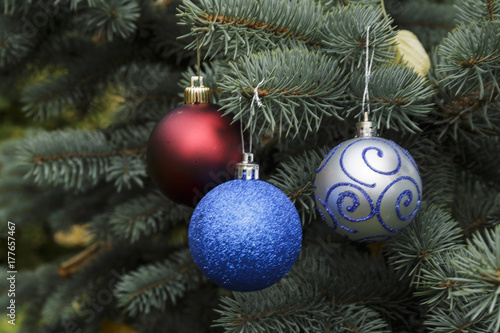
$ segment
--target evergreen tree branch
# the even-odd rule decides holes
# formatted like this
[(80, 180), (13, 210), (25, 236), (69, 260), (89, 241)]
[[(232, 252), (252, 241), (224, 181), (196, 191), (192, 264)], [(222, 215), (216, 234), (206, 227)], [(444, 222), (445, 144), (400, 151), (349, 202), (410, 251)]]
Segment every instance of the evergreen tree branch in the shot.
[(452, 214), (462, 227), (465, 235), (468, 236), (477, 230), (482, 230), (493, 227), (498, 223), (498, 216), (500, 216), (500, 206), (498, 205), (500, 196), (497, 192), (491, 192), (491, 188), (487, 188), (489, 184), (479, 185), (473, 178), (470, 180), (466, 178), (470, 175), (462, 173), (458, 179), (457, 194), (455, 195), (454, 202), (452, 206)]
[(142, 313), (147, 313), (155, 308), (164, 310), (167, 302), (175, 304), (179, 298), (183, 296), (188, 290), (192, 290), (199, 287), (205, 280), (205, 279), (196, 268), (188, 250), (181, 250), (171, 255), (170, 258), (161, 263), (156, 263), (140, 267), (139, 269), (124, 276), (115, 288), (114, 293), (118, 300), (119, 306), (124, 307), (126, 312), (132, 316)]
[(177, 94), (181, 91), (177, 85), (179, 74), (168, 67), (157, 64), (145, 63), (132, 63), (120, 67), (113, 75), (112, 80), (117, 89), (112, 93), (117, 105), (111, 117), (111, 125), (103, 131), (111, 145), (118, 149), (129, 147), (144, 147), (155, 124), (170, 110), (174, 109), (181, 100)]
[(302, 223), (307, 223), (315, 219), (316, 215), (314, 197), (313, 199), (315, 173), (317, 166), (321, 163), (323, 156), (327, 153), (327, 148), (323, 148), (320, 152), (310, 151), (288, 161), (280, 165), (275, 173), (268, 181), (282, 190), (292, 201), (296, 205), (301, 217)]
[[(407, 27), (415, 33), (426, 48), (430, 52), (431, 45), (435, 45), (450, 31), (456, 28), (456, 24), (455, 19), (457, 15), (457, 7), (452, 3), (438, 3), (428, 2), (424, 7), (421, 3), (411, 2), (401, 2), (395, 4), (398, 8), (390, 13), (394, 16), (394, 23), (401, 29)], [(433, 44), (424, 42), (430, 39), (433, 41)]]
[(382, 12), (380, 7), (369, 7), (361, 5), (351, 5), (346, 7), (341, 6), (334, 8), (327, 18), (325, 24), (321, 26), (322, 40), (325, 52), (342, 58), (344, 65), (352, 71), (363, 66), (366, 58), (366, 44), (367, 28), (370, 27), (370, 52), (374, 52), (374, 62), (385, 62), (395, 56), (391, 51), (391, 47), (395, 45), (394, 38), (396, 33), (391, 27), (392, 20), (388, 17), (382, 18)]
[(136, 31), (137, 27), (137, 22), (140, 16), (140, 7), (138, 2), (133, 0), (113, 0), (109, 1), (99, 0), (88, 0), (88, 7), (79, 14), (74, 23), (84, 27), (84, 32), (89, 33), (99, 40), (112, 41), (115, 34), (122, 38), (126, 38)]
[[(423, 193), (425, 193), (425, 201), (430, 202), (448, 211), (451, 209), (456, 191), (456, 184), (459, 180), (458, 173), (459, 168), (454, 161), (455, 156), (445, 147), (425, 136), (420, 135), (413, 138), (414, 145), (413, 149), (409, 149), (411, 153), (418, 165), (423, 185)], [(424, 130), (424, 133), (428, 131)]]
[(483, 234), (475, 233), (472, 239), (468, 240), (466, 250), (465, 256), (457, 257), (455, 261), (459, 271), (467, 277), (462, 278), (456, 277), (451, 280), (461, 283), (468, 283), (465, 287), (453, 292), (452, 296), (461, 296), (467, 298), (467, 303), (464, 307), (467, 311), (467, 319), (473, 321), (485, 316), (491, 316), (489, 323), (488, 330), (498, 331), (500, 328), (500, 301), (498, 298), (500, 287), (500, 278), (498, 272), (500, 272), (500, 227), (496, 227), (494, 230), (486, 230)]
[[(305, 127), (304, 136), (311, 132), (317, 131), (323, 118), (329, 116), (340, 118), (337, 112), (345, 89), (345, 83), (342, 71), (334, 60), (318, 52), (310, 51), (304, 48), (290, 49), (267, 51), (240, 58), (237, 63), (231, 63), (232, 72), (224, 77), (223, 81), (218, 84), (220, 88), (227, 97), (220, 101), (224, 104), (225, 114), (233, 113), (235, 119), (248, 118), (250, 112), (255, 112), (252, 125), (257, 135), (270, 131), (286, 136), (290, 133), (294, 136), (298, 134), (301, 125)], [(262, 108), (252, 103), (255, 88), (262, 103)], [(242, 95), (241, 99), (233, 97)]]
[(500, 91), (499, 82), (498, 80), (500, 67), (500, 42), (498, 38), (499, 29), (499, 25), (491, 23), (482, 26), (475, 24), (469, 24), (466, 26), (461, 26), (451, 33), (442, 43), (439, 48), (440, 55), (447, 61), (437, 65), (438, 74), (443, 76), (439, 83), (446, 86), (448, 91), (456, 96), (469, 96), (474, 97), (478, 100), (486, 99), (487, 102), (492, 103)]
[(108, 227), (112, 238), (127, 240), (133, 243), (144, 237), (151, 236), (159, 232), (172, 227), (182, 222), (188, 222), (192, 210), (186, 207), (165, 199), (166, 198), (157, 191), (143, 196), (134, 198), (116, 207), (109, 217)]
[(19, 63), (25, 58), (32, 54), (33, 50), (40, 41), (40, 37), (37, 32), (32, 38), (25, 38), (22, 33), (22, 23), (18, 18), (4, 15), (0, 19), (0, 68), (4, 69), (10, 66), (13, 66)]
[[(16, 157), (9, 154), (3, 155), (0, 154), (1, 158), (9, 157), (9, 161), (4, 162), (7, 164), (0, 163), (0, 218), (6, 220), (15, 220), (17, 225), (21, 226), (26, 223), (43, 220), (47, 218), (59, 206), (65, 195), (60, 189), (43, 189), (32, 182), (22, 177), (30, 170), (28, 166), (18, 165)], [(6, 224), (2, 224), (1, 227), (6, 227)]]
[(350, 4), (354, 5), (357, 4), (361, 4), (367, 6), (375, 6), (380, 5), (380, 0), (316, 0), (316, 2), (320, 3), (325, 11), (331, 11), (337, 7), (340, 6), (345, 6)]
[[(214, 55), (222, 53), (234, 59), (238, 56), (245, 55), (278, 46), (286, 45), (290, 46), (299, 43), (317, 44), (319, 40), (318, 26), (320, 26), (323, 19), (321, 7), (311, 0), (294, 0), (284, 3), (278, 0), (255, 1), (237, 0), (224, 1), (220, 0), (199, 0), (199, 6), (188, 0), (180, 8), (181, 23), (197, 28), (207, 28), (207, 32), (203, 37), (202, 46), (209, 45), (207, 54)], [(196, 42), (192, 41), (187, 48), (196, 49)], [(185, 36), (195, 37), (198, 32), (193, 31)]]
[(412, 283), (418, 287), (421, 279), (419, 272), (424, 267), (431, 261), (435, 255), (448, 251), (454, 251), (461, 248), (460, 240), (461, 236), (461, 230), (449, 214), (436, 206), (423, 204), (415, 220), (405, 231), (398, 236), (388, 241), (388, 247), (387, 251), (389, 263), (404, 276), (411, 276)]
[(434, 307), (443, 308), (443, 303), (449, 305), (450, 309), (454, 308), (466, 300), (464, 297), (459, 297), (453, 296), (454, 292), (467, 287), (468, 282), (460, 282), (453, 279), (466, 277), (463, 273), (458, 271), (455, 261), (458, 257), (466, 255), (464, 246), (456, 251), (446, 251), (435, 255), (432, 260), (427, 263), (426, 266), (421, 268), (419, 274), (421, 278), (421, 282), (418, 289), (415, 293), (416, 296), (422, 296), (426, 299), (421, 303), (430, 305), (432, 310)]
[(134, 186), (140, 187), (144, 187), (144, 181), (147, 177), (145, 156), (141, 153), (145, 153), (144, 148), (140, 149), (141, 155), (121, 154), (122, 155), (110, 157), (108, 164), (104, 167), (105, 180), (108, 182), (113, 182), (118, 192), (125, 188), (129, 190)]
[[(428, 113), (432, 110), (434, 105), (431, 101), (433, 94), (431, 87), (415, 72), (410, 68), (399, 65), (389, 64), (384, 64), (374, 69), (371, 75), (369, 91), (370, 97), (370, 117), (373, 122), (379, 127), (393, 128), (397, 130), (401, 129), (413, 133), (421, 130), (418, 125), (417, 121), (425, 119)], [(360, 106), (365, 85), (365, 77), (359, 71), (352, 75), (350, 87), (352, 91), (353, 98), (357, 100), (357, 105), (349, 109), (347, 113), (353, 113), (355, 109), (357, 112), (353, 115), (361, 118), (363, 110), (361, 110)]]
[(458, 303), (451, 309), (449, 305), (445, 303), (442, 307), (431, 310), (429, 314), (429, 318), (426, 323), (431, 331), (436, 332), (455, 332), (459, 333), (472, 332), (490, 332), (490, 329), (485, 321), (488, 321), (488, 318), (484, 317), (477, 320), (470, 320), (465, 312), (467, 301), (462, 301)]
[[(493, 188), (500, 191), (500, 171), (496, 167), (498, 164), (498, 157), (500, 153), (500, 137), (491, 137), (489, 138), (476, 138), (475, 142), (465, 141), (461, 141), (458, 147), (455, 160), (458, 166), (467, 172), (463, 175), (467, 175), (477, 181), (478, 185), (483, 185), (482, 192), (487, 193)], [(479, 159), (482, 163), (476, 163)], [(465, 178), (462, 180), (466, 181), (468, 179)]]
[[(79, 111), (83, 113), (87, 112), (94, 98), (104, 94), (109, 75), (124, 63), (128, 61), (137, 49), (129, 46), (122, 42), (116, 42), (108, 49), (102, 49), (91, 43), (87, 43), (88, 48), (85, 54), (75, 60), (64, 69), (58, 68), (57, 72), (45, 78), (40, 82), (35, 82), (25, 87), (22, 93), (23, 111), (26, 115), (35, 119), (44, 120), (60, 116), (69, 109)], [(95, 57), (100, 58), (99, 62), (95, 61)]]
[[(392, 280), (396, 281), (395, 277), (388, 273), (384, 266), (367, 257), (360, 261), (360, 255), (349, 250), (343, 251), (336, 246), (334, 253), (323, 247), (310, 247), (303, 250), (299, 259), (290, 273), (278, 283), (261, 291), (250, 293), (234, 293), (232, 298), (226, 297), (222, 298), (221, 310), (216, 310), (221, 314), (221, 318), (216, 320), (217, 326), (223, 326), (227, 332), (342, 332), (348, 331), (357, 332), (388, 332), (386, 322), (381, 318), (380, 311), (388, 317), (399, 316), (398, 312), (402, 311), (402, 305), (408, 297), (408, 289), (394, 288)], [(358, 269), (367, 269), (366, 278), (353, 280), (352, 272)], [(374, 289), (372, 283), (388, 286), (387, 290)], [(385, 282), (373, 280), (374, 275)], [(311, 275), (312, 270), (317, 274)], [(381, 303), (385, 305), (376, 307)], [(384, 297), (382, 302), (379, 297)]]
[(497, 0), (484, 0), (476, 1), (458, 0), (456, 6), (458, 9), (458, 17), (457, 19), (458, 23), (467, 24), (471, 22), (492, 22), (494, 21), (499, 22), (500, 18), (500, 2)]
[(115, 242), (107, 251), (103, 251), (86, 263), (86, 265), (67, 278), (59, 282), (57, 288), (52, 288), (42, 310), (44, 326), (51, 332), (57, 331), (59, 325), (65, 326), (68, 322), (73, 321), (82, 327), (86, 327), (95, 322), (99, 325), (103, 317), (110, 316), (117, 313), (118, 309), (117, 302), (112, 293), (119, 282), (129, 271), (144, 262), (140, 254), (145, 255), (153, 260), (160, 258), (157, 251), (168, 251), (164, 244), (154, 244), (150, 241), (142, 244), (132, 244)]
[(23, 311), (26, 311), (25, 316), (20, 323), (20, 330), (28, 332), (31, 331), (35, 332), (38, 331), (42, 319), (40, 310), (43, 306), (46, 300), (55, 290), (60, 282), (59, 277), (56, 272), (56, 268), (54, 264), (46, 264), (32, 271), (26, 271), (18, 276), (18, 282), (16, 290), (16, 301), (23, 305)]
[(327, 329), (330, 306), (321, 299), (321, 295), (318, 295), (310, 284), (306, 284), (300, 287), (300, 297), (296, 297), (298, 285), (292, 280), (286, 278), (277, 284), (263, 290), (251, 293), (234, 293), (234, 299), (227, 297), (222, 298), (221, 310), (215, 310), (220, 313), (221, 317), (215, 321), (216, 326), (224, 327), (225, 332), (297, 332), (304, 331), (308, 332), (323, 331)]
[(146, 175), (144, 158), (145, 148), (135, 149), (114, 150), (109, 144), (102, 133), (76, 130), (69, 131), (41, 132), (35, 137), (21, 142), (18, 154), (20, 163), (31, 167), (25, 177), (33, 179), (35, 183), (40, 184), (61, 185), (67, 190), (71, 189), (81, 191), (96, 186), (101, 179), (105, 179), (110, 182), (114, 181), (116, 188), (130, 187), (133, 182), (141, 186), (142, 180)]
[(391, 333), (387, 324), (380, 316), (380, 314), (366, 307), (355, 304), (351, 304), (349, 305), (343, 305), (337, 306), (332, 310), (334, 310), (332, 318), (331, 317), (332, 324), (329, 328), (328, 332), (350, 332), (355, 333), (364, 332)]

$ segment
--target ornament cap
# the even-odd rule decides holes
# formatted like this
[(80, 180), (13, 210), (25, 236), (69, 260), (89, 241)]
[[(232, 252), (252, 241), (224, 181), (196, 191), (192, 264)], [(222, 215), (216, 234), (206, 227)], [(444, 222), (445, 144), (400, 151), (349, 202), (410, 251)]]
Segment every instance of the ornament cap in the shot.
[(375, 137), (377, 134), (376, 127), (374, 127), (373, 122), (368, 120), (368, 114), (366, 111), (364, 114), (364, 120), (361, 122), (356, 123), (357, 131), (356, 137)]
[(253, 180), (258, 180), (259, 178), (259, 165), (254, 163), (253, 164), (254, 159), (253, 154), (249, 153), (244, 153), (243, 156), (243, 160), (242, 162), (237, 164), (236, 178), (239, 179), (243, 179), (244, 176), (246, 180), (255, 179)]
[[(207, 103), (211, 103), (211, 93), (210, 88), (203, 85), (203, 76), (191, 76), (191, 83), (190, 87), (186, 87), (184, 91), (184, 104)], [(195, 81), (199, 81), (200, 85), (195, 87), (194, 83)]]

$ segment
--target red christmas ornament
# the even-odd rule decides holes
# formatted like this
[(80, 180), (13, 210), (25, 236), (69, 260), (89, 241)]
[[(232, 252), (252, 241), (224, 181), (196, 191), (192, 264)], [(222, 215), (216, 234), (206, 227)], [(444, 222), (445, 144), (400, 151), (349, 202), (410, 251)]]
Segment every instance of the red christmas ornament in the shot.
[(209, 190), (222, 183), (233, 179), (237, 164), (241, 158), (240, 131), (238, 124), (230, 124), (231, 120), (227, 117), (222, 117), (218, 110), (220, 106), (210, 103), (209, 88), (203, 86), (202, 76), (200, 79), (200, 87), (194, 87), (194, 81), (199, 77), (192, 77), (191, 86), (185, 90), (185, 104), (173, 110), (161, 119), (152, 132), (149, 139), (147, 150), (147, 163), (150, 176), (161, 191), (173, 201), (194, 207)]

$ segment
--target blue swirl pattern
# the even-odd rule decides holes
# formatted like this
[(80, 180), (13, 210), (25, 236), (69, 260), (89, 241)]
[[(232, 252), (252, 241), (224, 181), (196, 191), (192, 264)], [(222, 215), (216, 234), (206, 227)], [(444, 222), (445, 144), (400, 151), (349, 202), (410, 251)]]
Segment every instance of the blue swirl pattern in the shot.
[(361, 242), (375, 242), (385, 240), (402, 231), (412, 222), (420, 206), (422, 199), (422, 183), (416, 163), (408, 151), (402, 148), (392, 141), (376, 137), (350, 139), (337, 146), (327, 154), (317, 171), (316, 179), (314, 184), (317, 207), (322, 217), (332, 229), (349, 239)]

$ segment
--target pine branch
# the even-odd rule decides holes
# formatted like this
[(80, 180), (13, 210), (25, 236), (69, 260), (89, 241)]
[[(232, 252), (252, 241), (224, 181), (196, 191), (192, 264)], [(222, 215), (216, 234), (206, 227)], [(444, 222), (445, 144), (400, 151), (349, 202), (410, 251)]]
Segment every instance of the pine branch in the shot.
[(152, 308), (148, 314), (143, 313), (134, 319), (134, 325), (137, 329), (137, 333), (142, 333), (161, 332), (167, 329), (174, 332), (195, 332), (214, 331), (209, 328), (216, 317), (216, 313), (212, 310), (218, 306), (220, 289), (211, 285), (205, 284), (202, 288), (192, 291), (187, 292), (185, 296), (174, 306), (169, 306), (163, 311)]
[(319, 332), (327, 329), (330, 306), (321, 299), (321, 295), (316, 292), (311, 284), (300, 285), (300, 297), (297, 297), (299, 287), (293, 280), (286, 278), (277, 284), (260, 291), (249, 293), (234, 293), (234, 298), (222, 297), (221, 310), (215, 310), (221, 314), (221, 318), (215, 321), (215, 326), (224, 327), (225, 332), (239, 332), (243, 333), (252, 332)]
[(190, 27), (185, 25), (179, 24), (179, 19), (176, 15), (183, 0), (161, 0), (155, 2), (149, 9), (151, 13), (147, 16), (151, 18), (147, 21), (147, 28), (152, 30), (156, 51), (164, 59), (174, 58), (177, 65), (189, 59), (193, 60), (194, 56), (192, 51), (187, 50), (185, 46), (193, 41), (193, 39), (181, 40), (177, 37), (185, 35), (190, 32)]
[(336, 55), (341, 58), (345, 65), (351, 71), (364, 65), (366, 57), (366, 44), (367, 28), (370, 27), (370, 53), (374, 52), (374, 62), (385, 62), (390, 59), (395, 57), (390, 48), (395, 45), (394, 38), (396, 33), (391, 27), (392, 20), (388, 17), (382, 18), (382, 12), (380, 7), (369, 7), (361, 5), (344, 6), (335, 7), (326, 19), (326, 23), (321, 26), (322, 40), (326, 53)]
[[(7, 157), (11, 160), (5, 165), (0, 165), (0, 218), (6, 221), (11, 220), (15, 220), (18, 226), (35, 221), (44, 220), (59, 206), (65, 195), (60, 189), (43, 189), (36, 185), (32, 182), (23, 178), (24, 174), (30, 169), (25, 166), (20, 166), (15, 156), (3, 155), (0, 154), (0, 158)], [(2, 228), (7, 225), (1, 224)]]
[(51, 264), (46, 264), (33, 271), (24, 272), (20, 274), (16, 290), (16, 302), (24, 305), (23, 308), (24, 313), (23, 318), (20, 324), (20, 331), (33, 332), (38, 332), (39, 327), (39, 323), (41, 319), (41, 309), (45, 301), (50, 294), (53, 293), (60, 281), (56, 271), (55, 265)]
[[(300, 124), (305, 127), (303, 132), (304, 136), (311, 132), (317, 131), (324, 117), (332, 116), (340, 119), (338, 113), (340, 101), (343, 96), (346, 82), (343, 73), (334, 60), (317, 52), (313, 52), (303, 48), (268, 51), (240, 58), (237, 63), (231, 63), (232, 72), (224, 77), (223, 81), (218, 84), (223, 94), (230, 95), (221, 101), (224, 106), (225, 114), (233, 113), (236, 119), (247, 119), (250, 112), (255, 112), (252, 125), (255, 131), (259, 135), (268, 131), (277, 132), (279, 136), (295, 135), (299, 134)], [(262, 103), (261, 107), (252, 102), (256, 87), (258, 92), (258, 96)], [(233, 97), (239, 95), (244, 98), (240, 99)]]
[(82, 189), (90, 185), (94, 187), (100, 177), (104, 176), (104, 172), (102, 164), (102, 157), (106, 157), (109, 153), (109, 148), (103, 136), (99, 132), (77, 131), (73, 130), (64, 132), (60, 131), (52, 133), (46, 132), (41, 132), (35, 137), (20, 143), (19, 159), (22, 164), (32, 166), (26, 176), (33, 179), (37, 184), (47, 183), (57, 185), (61, 184), (67, 189), (71, 188)]
[[(380, 262), (354, 252), (350, 249), (339, 249), (338, 244), (334, 250), (316, 246), (303, 249), (299, 259), (290, 273), (278, 283), (261, 291), (250, 293), (234, 293), (233, 298), (223, 297), (221, 309), (216, 311), (221, 314), (221, 318), (216, 320), (217, 326), (223, 326), (227, 332), (342, 332), (346, 331), (359, 332), (367, 331), (388, 332), (386, 322), (380, 318), (382, 313), (387, 317), (405, 318), (400, 314), (405, 313), (404, 305), (408, 298), (408, 288), (397, 284), (395, 276)], [(352, 272), (359, 269), (365, 272), (365, 277), (353, 276)], [(386, 286), (382, 290), (379, 286)]]
[(176, 107), (181, 99), (177, 96), (180, 90), (176, 83), (179, 79), (179, 74), (172, 71), (169, 67), (156, 64), (136, 62), (119, 67), (111, 79), (116, 88), (112, 93), (117, 105), (111, 117), (111, 125), (103, 131), (111, 145), (118, 149), (134, 147), (145, 147), (151, 131), (156, 123), (167, 113)]
[(136, 197), (129, 201), (117, 206), (110, 215), (108, 225), (109, 231), (114, 239), (120, 239), (127, 240), (133, 243), (141, 238), (153, 235), (182, 222), (187, 223), (193, 210), (186, 207), (167, 200), (157, 191), (144, 196)]
[(112, 79), (113, 83), (120, 86), (119, 95), (126, 99), (129, 98), (136, 100), (141, 98), (146, 99), (152, 95), (160, 94), (174, 96), (181, 91), (176, 84), (179, 74), (169, 66), (162, 64), (152, 63), (140, 61), (136, 61), (119, 67), (113, 74)]
[[(444, 35), (456, 28), (455, 19), (457, 15), (457, 7), (451, 3), (439, 3), (427, 2), (424, 7), (422, 3), (410, 2), (395, 3), (393, 6), (397, 6), (397, 9), (389, 8), (389, 12), (394, 16), (394, 22), (400, 30), (402, 27), (408, 27), (418, 35), (420, 42), (428, 38), (436, 42), (427, 45), (426, 49), (429, 50), (432, 45), (438, 44)], [(390, 8), (390, 2), (385, 1)], [(417, 34), (420, 30), (423, 34)], [(431, 35), (436, 35), (435, 37)]]
[[(149, 121), (143, 124), (139, 124), (131, 122), (129, 123), (122, 123), (114, 125), (102, 131), (107, 137), (109, 144), (117, 150), (126, 151), (132, 151), (137, 150), (142, 151), (146, 147), (150, 135), (157, 122)], [(137, 149), (129, 149), (133, 147)], [(153, 103), (146, 103), (150, 105)], [(146, 106), (142, 105), (141, 108)]]
[(112, 247), (100, 253), (69, 277), (61, 281), (56, 279), (57, 287), (52, 287), (44, 304), (40, 310), (43, 314), (41, 324), (50, 330), (47, 332), (54, 332), (61, 323), (63, 327), (72, 320), (83, 328), (94, 322), (100, 323), (102, 318), (108, 316), (114, 316), (118, 310), (116, 301), (112, 293), (120, 280), (125, 276), (127, 272), (144, 262), (142, 255), (154, 260), (160, 257), (157, 252), (163, 252), (169, 250), (162, 244), (154, 244), (150, 241), (142, 244), (134, 244), (114, 242)]
[(387, 242), (388, 247), (387, 251), (388, 257), (388, 261), (396, 270), (400, 271), (402, 276), (411, 276), (412, 284), (418, 287), (420, 283), (421, 278), (419, 273), (422, 268), (427, 266), (429, 262), (433, 260), (434, 256), (447, 251), (454, 251), (461, 248), (460, 240), (461, 236), (461, 230), (448, 213), (434, 205), (427, 205), (423, 204), (418, 215), (413, 223), (397, 237), (395, 237)]
[(458, 23), (467, 24), (473, 22), (484, 23), (488, 21), (492, 22), (494, 21), (499, 22), (500, 16), (500, 1), (496, 0), (480, 0), (476, 1), (458, 0), (456, 6), (458, 9)]
[(109, 159), (109, 161), (104, 170), (106, 182), (113, 182), (118, 192), (125, 188), (129, 190), (134, 187), (142, 188), (144, 185), (144, 179), (147, 178), (145, 155), (145, 149), (142, 148), (134, 151), (139, 151), (141, 155), (131, 154), (123, 154), (120, 156), (114, 156)]
[(78, 253), (74, 256), (63, 262), (59, 266), (57, 272), (62, 278), (66, 278), (71, 276), (78, 272), (90, 262), (97, 257), (101, 255), (105, 251), (106, 251), (108, 246), (105, 244), (95, 242), (87, 247), (82, 251)]
[(22, 32), (22, 23), (18, 18), (4, 15), (0, 19), (0, 68), (4, 69), (19, 63), (24, 59), (28, 57), (39, 42), (40, 37), (38, 31), (35, 34), (32, 38), (25, 38)]
[(21, 2), (14, 0), (3, 0), (0, 4), (0, 11), (5, 15), (18, 15), (24, 13), (29, 10), (29, 9), (33, 2), (32, 0), (23, 1)]
[(65, 192), (64, 199), (59, 204), (58, 208), (52, 211), (48, 218), (48, 222), (53, 232), (69, 230), (73, 225), (87, 222), (97, 213), (103, 211), (109, 203), (109, 199), (114, 197), (113, 194), (117, 191), (111, 186), (106, 186), (102, 187), (98, 187), (90, 193), (92, 195), (69, 195)]
[(443, 307), (431, 310), (429, 314), (429, 318), (426, 323), (432, 332), (455, 332), (459, 333), (472, 332), (492, 332), (488, 326), (488, 324), (483, 322), (488, 318), (478, 318), (478, 320), (470, 320), (466, 314), (465, 309), (467, 305), (467, 301), (462, 301), (458, 303), (451, 310), (449, 304), (443, 304)]
[(81, 191), (96, 186), (99, 181), (105, 178), (109, 182), (114, 181), (115, 185), (119, 190), (123, 187), (129, 187), (134, 183), (142, 185), (142, 180), (146, 175), (144, 158), (145, 148), (116, 150), (111, 148), (102, 133), (76, 130), (66, 130), (68, 131), (39, 132), (37, 136), (21, 141), (18, 154), (20, 163), (31, 167), (25, 177), (31, 178), (36, 184), (47, 184), (55, 186), (62, 185), (64, 189), (69, 190)]
[(488, 101), (492, 101), (500, 90), (498, 81), (500, 65), (500, 42), (497, 37), (499, 30), (498, 26), (490, 23), (483, 26), (475, 24), (471, 24), (459, 27), (446, 38), (440, 46), (439, 50), (446, 62), (438, 65), (437, 70), (446, 76), (439, 82), (444, 85), (457, 96), (470, 95), (477, 95), (478, 100), (488, 96)]
[(109, 75), (113, 73), (117, 68), (130, 59), (133, 54), (137, 49), (123, 42), (115, 42), (107, 48), (100, 48), (92, 43), (86, 43), (87, 48), (82, 56), (75, 59), (65, 68), (58, 67), (56, 71), (40, 80), (27, 85), (22, 92), (21, 102), (24, 104), (23, 111), (27, 116), (40, 120), (44, 120), (57, 117), (70, 110), (87, 113), (94, 99), (101, 96), (105, 93)]
[(140, 313), (147, 313), (154, 308), (164, 310), (168, 302), (175, 304), (188, 290), (192, 290), (199, 287), (205, 280), (196, 267), (192, 259), (188, 250), (181, 250), (171, 255), (170, 258), (161, 263), (156, 263), (140, 267), (139, 269), (124, 276), (117, 285), (114, 293), (118, 300), (119, 306), (124, 307), (126, 312), (130, 315), (134, 316)]
[(99, 0), (88, 0), (89, 7), (80, 13), (75, 20), (76, 25), (83, 27), (83, 31), (93, 36), (99, 40), (108, 41), (112, 41), (114, 36), (119, 36), (122, 38), (127, 38), (137, 30), (137, 22), (140, 16), (140, 6), (138, 2), (134, 0), (113, 0), (109, 1)]
[[(417, 121), (421, 121), (426, 118), (428, 113), (432, 110), (434, 105), (431, 101), (433, 92), (429, 84), (410, 68), (404, 66), (392, 64), (385, 64), (378, 67), (375, 67), (371, 75), (369, 87), (370, 101), (369, 99), (371, 113), (370, 114), (372, 121), (377, 124), (377, 127), (383, 127), (406, 131), (412, 133), (421, 130), (418, 125)], [(354, 117), (361, 117), (363, 111), (360, 107), (366, 80), (364, 74), (358, 71), (352, 75), (350, 87), (357, 105), (349, 109), (347, 113), (354, 113)]]
[(351, 4), (361, 4), (367, 6), (375, 6), (380, 5), (380, 1), (378, 0), (315, 0), (320, 4), (321, 4), (325, 11), (330, 11), (339, 6)]
[[(207, 54), (214, 55), (222, 53), (234, 59), (240, 56), (280, 46), (289, 46), (301, 44), (317, 44), (319, 40), (318, 26), (320, 26), (323, 19), (322, 9), (312, 0), (294, 0), (284, 3), (278, 0), (267, 0), (263, 1), (251, 0), (201, 0), (198, 7), (194, 2), (187, 0), (180, 7), (181, 22), (196, 28), (206, 29), (207, 33), (203, 36), (202, 45), (208, 47)], [(192, 31), (183, 37), (195, 37), (200, 32)], [(191, 49), (196, 49), (196, 40), (187, 46)]]
[(498, 135), (500, 131), (500, 119), (496, 111), (500, 109), (498, 76), (500, 63), (498, 56), (500, 45), (497, 37), (498, 29), (494, 24), (488, 24), (481, 26), (473, 24), (459, 28), (444, 41), (440, 48), (443, 58), (446, 57), (446, 62), (441, 60), (434, 75), (439, 82), (441, 94), (446, 97), (437, 103), (441, 106), (443, 120), (439, 122), (446, 125), (442, 133), (450, 132), (455, 138), (459, 135), (472, 141), (474, 134), (485, 135)]
[(463, 173), (459, 175), (458, 182), (459, 186), (457, 186), (454, 201), (452, 208), (452, 214), (460, 224), (464, 230), (464, 234), (467, 236), (476, 231), (494, 227), (498, 222), (498, 218), (500, 215), (500, 210), (499, 201), (500, 195), (496, 192), (491, 191), (492, 184), (483, 184), (479, 185), (474, 178), (467, 179), (469, 175)]
[(419, 273), (420, 279), (419, 289), (415, 292), (415, 296), (422, 296), (426, 299), (421, 303), (430, 305), (432, 310), (434, 307), (443, 308), (443, 304), (448, 305), (450, 309), (459, 307), (462, 302), (467, 300), (463, 297), (456, 297), (453, 294), (463, 288), (467, 288), (467, 282), (459, 282), (454, 280), (456, 277), (461, 278), (465, 277), (464, 273), (459, 271), (455, 263), (456, 259), (466, 255), (465, 250), (465, 245), (460, 248), (453, 251), (445, 251), (434, 255), (432, 260), (427, 263), (426, 266), (421, 268)]
[(73, 284), (65, 283), (67, 284), (60, 284), (48, 297), (41, 311), (42, 319), (39, 324), (40, 326), (44, 326), (48, 328), (55, 327), (60, 323), (72, 319), (74, 315), (73, 302), (78, 302), (79, 298), (84, 297), (85, 290), (83, 284), (77, 287)]
[(292, 201), (296, 206), (301, 216), (301, 220), (304, 224), (310, 222), (316, 218), (315, 202), (313, 197), (315, 172), (317, 167), (321, 162), (324, 155), (328, 152), (327, 148), (323, 148), (320, 152), (310, 151), (288, 161), (280, 165), (276, 172), (268, 181), (282, 190)]
[(471, 179), (477, 180), (478, 185), (483, 185), (482, 192), (486, 193), (492, 188), (500, 190), (500, 171), (496, 167), (498, 164), (498, 157), (500, 154), (500, 137), (491, 137), (489, 138), (475, 138), (474, 142), (464, 140), (460, 142), (455, 160), (458, 166), (462, 169), (466, 171), (466, 175)]
[(500, 136), (500, 118), (498, 110), (500, 110), (500, 100), (497, 93), (493, 94), (494, 100), (490, 103), (489, 97), (479, 98), (475, 91), (472, 95), (468, 95), (457, 97), (452, 97), (448, 92), (440, 95), (446, 97), (435, 101), (441, 109), (434, 113), (438, 118), (435, 125), (442, 125), (442, 132), (441, 136), (448, 134), (455, 140), (460, 137), (468, 140), (472, 143), (479, 138), (486, 136)]
[(467, 303), (464, 307), (467, 311), (467, 320), (474, 321), (487, 316), (492, 318), (487, 321), (489, 331), (498, 331), (500, 328), (500, 300), (497, 298), (500, 291), (500, 278), (498, 274), (500, 270), (500, 227), (497, 226), (494, 230), (486, 230), (483, 234), (477, 233), (473, 236), (472, 240), (468, 240), (466, 250), (465, 256), (457, 257), (455, 261), (460, 273), (466, 276), (465, 278), (456, 277), (451, 280), (460, 283), (468, 283), (464, 287), (459, 290), (452, 292), (453, 296), (467, 297)]
[(333, 314), (331, 320), (332, 324), (328, 332), (351, 332), (355, 333), (360, 332), (388, 333), (392, 332), (385, 321), (380, 316), (380, 314), (366, 307), (355, 304), (348, 305), (344, 305), (336, 306), (333, 310)]
[[(317, 243), (308, 252), (303, 250), (306, 259), (299, 262), (294, 269), (302, 279), (310, 279), (310, 271), (320, 272), (322, 276), (317, 278), (318, 287), (326, 294), (328, 299), (332, 299), (338, 305), (355, 304), (369, 308), (381, 315), (387, 322), (397, 320), (408, 323), (410, 310), (412, 306), (410, 281), (389, 267), (381, 260), (356, 251), (349, 246), (339, 247), (339, 244), (320, 241), (318, 236)], [(324, 274), (320, 266), (314, 266), (324, 260), (330, 269)], [(363, 272), (363, 274), (353, 275), (353, 272)], [(311, 259), (311, 253), (315, 260)], [(305, 261), (307, 265), (302, 266)]]
[[(455, 156), (442, 145), (427, 137), (420, 135), (412, 138), (415, 148), (410, 150), (412, 155), (417, 162), (422, 180), (424, 197), (426, 202), (430, 202), (446, 210), (450, 210), (456, 193), (456, 184), (458, 180), (458, 167), (454, 160)], [(424, 133), (428, 132), (424, 129)]]

